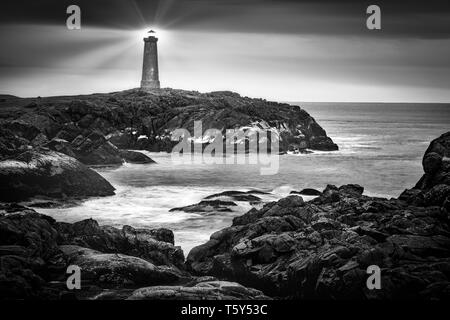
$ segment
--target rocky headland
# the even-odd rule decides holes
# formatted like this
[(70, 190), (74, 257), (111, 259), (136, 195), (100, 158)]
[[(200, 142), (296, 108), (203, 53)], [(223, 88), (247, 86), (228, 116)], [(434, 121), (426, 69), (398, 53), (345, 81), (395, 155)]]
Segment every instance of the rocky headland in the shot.
[[(9, 96), (0, 96), (0, 299), (347, 299), (441, 299), (450, 297), (450, 177), (450, 132), (431, 142), (423, 158), (424, 175), (414, 187), (403, 192), (398, 198), (387, 199), (366, 196), (360, 185), (327, 186), (323, 191), (304, 189), (278, 201), (262, 203), (263, 190), (226, 191), (208, 196), (199, 203), (172, 209), (190, 212), (228, 212), (239, 202), (246, 202), (257, 207), (234, 219), (232, 225), (213, 234), (208, 242), (192, 249), (186, 256), (174, 242), (173, 232), (166, 229), (139, 229), (128, 226), (118, 228), (100, 225), (91, 219), (70, 224), (57, 221), (17, 202), (38, 197), (51, 200), (113, 195), (115, 189), (89, 166), (102, 165), (121, 165), (124, 161), (147, 164), (154, 161), (136, 150), (169, 151), (178, 141), (171, 138), (175, 129), (183, 128), (194, 134), (194, 121), (201, 120), (203, 129), (269, 130), (280, 137), (281, 151), (337, 150), (337, 147), (310, 115), (299, 107), (243, 97), (231, 92), (200, 93), (189, 91), (164, 89), (153, 92), (129, 91), (84, 96), (25, 99)], [(67, 267), (74, 264), (82, 269), (82, 290), (69, 290), (66, 285)], [(381, 268), (382, 290), (369, 290), (365, 283), (368, 276), (366, 270), (371, 264)], [(316, 197), (306, 202), (302, 196)]]
[[(232, 92), (216, 92), (206, 93), (169, 89), (164, 89), (146, 92), (135, 89), (116, 93), (40, 98), (20, 98), (8, 95), (0, 96), (0, 155), (1, 201), (17, 201), (32, 197), (79, 198), (114, 194), (114, 188), (87, 166), (117, 166), (125, 162), (142, 164), (155, 163), (148, 156), (134, 150), (169, 151), (180, 141), (172, 135), (176, 129), (187, 129), (192, 136), (191, 144), (200, 143), (202, 148), (209, 144), (207, 137), (195, 137), (194, 121), (202, 121), (202, 134), (209, 129), (220, 130), (225, 138), (227, 129), (256, 132), (264, 130), (279, 136), (280, 152), (292, 151), (305, 153), (306, 149), (323, 150), (338, 150), (337, 146), (315, 120), (304, 110), (297, 106), (244, 97)], [(245, 143), (253, 136), (249, 136), (239, 143)]]
[(274, 131), (280, 137), (281, 151), (306, 149), (321, 150), (338, 150), (337, 146), (326, 134), (323, 128), (304, 110), (297, 106), (244, 97), (229, 91), (204, 93), (171, 89), (163, 89), (147, 92), (135, 89), (116, 93), (40, 98), (19, 98), (11, 96), (0, 96), (0, 120), (1, 128), (0, 153), (2, 157), (15, 154), (30, 147), (43, 146), (76, 158), (85, 164), (118, 164), (130, 158), (126, 154), (118, 152), (118, 149), (138, 149), (154, 151), (170, 151), (178, 141), (172, 139), (173, 130), (185, 128), (194, 137), (194, 121), (202, 121), (202, 130), (217, 129), (224, 132), (228, 129), (250, 130), (254, 129)]

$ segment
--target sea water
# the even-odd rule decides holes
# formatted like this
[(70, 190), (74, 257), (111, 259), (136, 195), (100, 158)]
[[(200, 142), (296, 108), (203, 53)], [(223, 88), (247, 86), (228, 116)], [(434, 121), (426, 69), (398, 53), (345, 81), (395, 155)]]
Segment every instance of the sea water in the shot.
[(431, 140), (450, 130), (450, 105), (446, 104), (313, 103), (297, 103), (309, 112), (339, 146), (340, 150), (333, 152), (316, 152), (312, 154), (284, 155), (280, 157), (279, 172), (274, 175), (261, 175), (258, 165), (233, 165), (174, 162), (168, 153), (145, 153), (155, 160), (158, 164), (126, 164), (118, 168), (103, 168), (96, 170), (116, 188), (115, 196), (88, 199), (75, 206), (37, 210), (53, 217), (59, 221), (73, 222), (92, 217), (101, 224), (119, 227), (126, 225), (149, 228), (165, 227), (174, 231), (176, 245), (181, 245), (186, 255), (191, 248), (207, 241), (212, 233), (230, 225), (233, 218), (248, 211), (253, 206), (246, 202), (237, 202), (238, 206), (233, 208), (233, 212), (187, 213), (181, 211), (169, 212), (171, 208), (184, 206), (196, 203), (209, 195), (227, 190), (243, 190), (256, 189), (270, 193), (261, 197), (264, 202), (276, 200), (288, 195), (290, 191), (305, 188), (316, 188), (321, 190), (328, 184), (340, 185), (354, 182), (365, 187), (365, 194), (386, 197), (396, 197), (406, 188), (412, 187), (423, 174), (421, 162), (423, 155)]

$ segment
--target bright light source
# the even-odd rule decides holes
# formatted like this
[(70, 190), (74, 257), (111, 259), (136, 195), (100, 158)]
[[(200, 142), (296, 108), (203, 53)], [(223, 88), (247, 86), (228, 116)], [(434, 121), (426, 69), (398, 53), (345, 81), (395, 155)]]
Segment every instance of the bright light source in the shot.
[[(136, 31), (136, 35), (141, 41), (143, 37), (144, 38), (151, 36), (154, 36), (160, 39), (161, 38), (167, 39), (167, 36), (168, 32), (164, 30), (160, 29), (156, 27), (147, 27), (147, 28), (139, 30)], [(154, 33), (149, 33), (150, 29), (154, 31)]]

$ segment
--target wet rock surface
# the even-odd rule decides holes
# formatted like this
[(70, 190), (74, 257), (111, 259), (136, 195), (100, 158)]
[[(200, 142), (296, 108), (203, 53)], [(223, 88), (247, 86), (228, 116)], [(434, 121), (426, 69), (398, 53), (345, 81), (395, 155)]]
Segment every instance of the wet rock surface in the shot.
[[(253, 209), (242, 216), (234, 218), (232, 226), (214, 233), (208, 242), (192, 249), (187, 258), (186, 265), (193, 274), (214, 276), (258, 289), (268, 295), (289, 298), (354, 299), (439, 299), (450, 297), (450, 231), (448, 201), (448, 167), (445, 163), (449, 148), (448, 140), (449, 134), (445, 134), (431, 143), (426, 155), (439, 149), (441, 160), (434, 153), (431, 160), (424, 161), (424, 176), (413, 191), (394, 199), (387, 199), (365, 196), (363, 187), (357, 185), (327, 186), (317, 198), (305, 203), (300, 196), (294, 195), (267, 204), (260, 210)], [(367, 268), (376, 264), (381, 270), (382, 290), (369, 290), (366, 285)]]
[[(443, 207), (413, 207), (400, 200), (375, 199), (347, 190), (355, 188), (344, 186), (333, 191), (336, 196), (331, 199), (325, 194), (310, 202), (304, 202), (296, 195), (266, 205), (260, 210), (253, 209), (244, 215), (234, 219), (232, 226), (215, 233), (208, 242), (191, 250), (187, 258), (188, 270), (197, 275), (212, 275), (258, 289), (270, 296), (301, 298), (349, 299), (384, 298), (430, 298), (434, 295), (446, 294), (450, 262), (450, 232), (447, 213)], [(367, 277), (366, 268), (371, 265), (378, 265), (382, 271), (383, 290), (369, 291), (365, 284)]]
[(137, 229), (127, 226), (121, 229), (105, 226), (100, 227), (95, 220), (90, 219), (71, 224), (57, 222), (50, 217), (40, 214), (33, 210), (16, 204), (2, 204), (0, 210), (0, 299), (60, 299), (70, 294), (65, 283), (67, 277), (66, 270), (69, 265), (75, 265), (81, 268), (82, 290), (76, 294), (82, 298), (91, 298), (107, 289), (134, 290), (140, 286), (164, 284), (179, 284), (192, 280), (191, 275), (184, 271), (184, 256), (181, 248), (173, 245), (173, 233), (166, 229)]
[[(196, 277), (185, 271), (183, 252), (180, 247), (174, 246), (174, 235), (169, 229), (144, 229), (125, 226), (121, 229), (105, 226), (99, 226), (95, 220), (89, 219), (71, 224), (67, 223), (57, 222), (52, 218), (17, 204), (0, 204), (0, 299), (41, 299), (45, 300), (90, 299), (100, 300), (117, 299), (141, 300), (146, 299), (269, 299), (260, 291), (245, 287), (237, 283), (225, 282), (213, 277)], [(66, 271), (70, 265), (80, 268), (81, 290), (69, 291), (66, 284), (68, 275)]]

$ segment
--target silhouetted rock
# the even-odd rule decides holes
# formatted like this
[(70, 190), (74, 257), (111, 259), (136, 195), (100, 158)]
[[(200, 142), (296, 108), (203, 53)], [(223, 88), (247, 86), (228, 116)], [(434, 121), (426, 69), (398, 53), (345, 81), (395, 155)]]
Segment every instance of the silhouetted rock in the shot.
[(299, 191), (291, 191), (290, 194), (294, 194), (310, 196), (318, 196), (322, 194), (321, 192), (315, 189), (307, 188), (306, 188)]
[(424, 155), (422, 163), (423, 163), (424, 174), (414, 187), (414, 188), (405, 190), (400, 196), (401, 199), (416, 205), (423, 205), (427, 206), (432, 205), (442, 205), (450, 199), (450, 132), (448, 132), (433, 140), (430, 144)]
[(191, 212), (230, 212), (233, 210), (229, 207), (237, 206), (235, 202), (230, 201), (214, 200), (204, 200), (199, 203), (183, 207), (173, 208), (168, 211), (171, 212), (178, 211)]
[(255, 202), (259, 201), (262, 199), (259, 197), (254, 195), (255, 193), (258, 194), (262, 194), (264, 193), (256, 192), (253, 190), (248, 191), (226, 191), (210, 195), (204, 198), (207, 199), (212, 199), (222, 197), (228, 197), (236, 201)]

